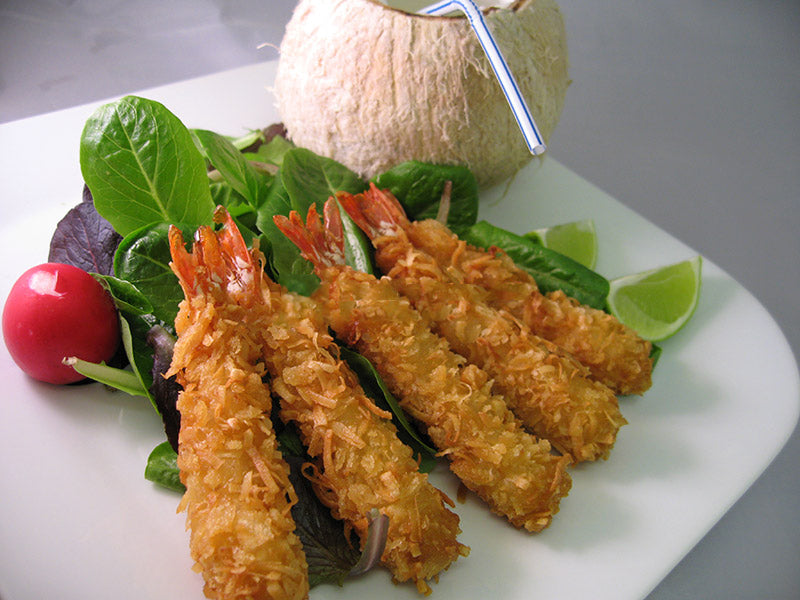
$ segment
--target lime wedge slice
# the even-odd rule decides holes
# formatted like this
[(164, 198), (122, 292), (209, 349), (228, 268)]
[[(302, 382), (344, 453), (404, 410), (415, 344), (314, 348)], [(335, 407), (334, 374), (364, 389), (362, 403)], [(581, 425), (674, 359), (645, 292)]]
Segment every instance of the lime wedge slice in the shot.
[(610, 312), (622, 322), (636, 331), (641, 337), (653, 341), (663, 340), (675, 334), (693, 315), (699, 299), (701, 283), (702, 257), (696, 257), (671, 265), (611, 280), (608, 304)]
[(595, 267), (597, 256), (597, 238), (594, 223), (591, 219), (587, 219), (534, 230), (525, 235), (545, 247), (565, 255), (591, 269)]

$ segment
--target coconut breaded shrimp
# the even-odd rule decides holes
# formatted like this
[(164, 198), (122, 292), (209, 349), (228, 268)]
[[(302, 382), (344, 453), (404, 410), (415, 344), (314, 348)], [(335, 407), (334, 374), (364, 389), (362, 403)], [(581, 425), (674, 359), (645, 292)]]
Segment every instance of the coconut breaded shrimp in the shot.
[(485, 302), (499, 310), (505, 310), (524, 323), (537, 335), (552, 342), (572, 355), (590, 370), (591, 376), (620, 394), (642, 394), (651, 386), (652, 362), (650, 358), (651, 343), (639, 337), (634, 331), (606, 312), (581, 304), (561, 291), (542, 294), (532, 276), (518, 266), (499, 248), (482, 249), (469, 245), (438, 221), (431, 219), (410, 222), (402, 213), (402, 208), (388, 190), (380, 190), (373, 184), (366, 194), (372, 202), (394, 205), (398, 225), (403, 228), (412, 244), (432, 256), (441, 268), (459, 280), (480, 286), (486, 291)]
[(405, 218), (399, 207), (388, 201), (362, 194), (356, 196), (343, 194), (338, 199), (350, 215), (372, 240), (376, 250), (376, 262), (398, 292), (409, 299), (412, 305), (430, 320), (434, 330), (448, 340), (454, 350), (483, 369), (493, 378), (497, 390), (503, 394), (512, 410), (533, 433), (548, 440), (560, 451), (569, 455), (577, 462), (607, 458), (615, 442), (618, 430), (626, 422), (620, 412), (616, 396), (608, 387), (589, 378), (585, 367), (551, 343), (533, 334), (528, 327), (505, 312), (496, 310), (485, 303), (482, 289), (450, 277), (429, 254), (414, 247), (403, 228)]
[(325, 204), (325, 228), (323, 232), (314, 206), (310, 209), (306, 225), (295, 212), (287, 218), (276, 218), (276, 223), (313, 264), (322, 282), (314, 297), (322, 306), (328, 323), (341, 339), (353, 346), (373, 363), (408, 414), (424, 427), (439, 452), (448, 459), (451, 470), (465, 486), (485, 501), (494, 512), (503, 516), (516, 526), (538, 532), (549, 524), (571, 486), (571, 479), (565, 469), (570, 459), (552, 454), (550, 444), (527, 433), (509, 410), (502, 398), (492, 393), (490, 380), (486, 373), (452, 352), (445, 340), (431, 332), (426, 320), (385, 280), (344, 266), (338, 208), (332, 200)]
[(410, 447), (400, 441), (389, 413), (380, 409), (365, 395), (355, 375), (341, 359), (318, 306), (312, 300), (289, 292), (262, 274), (259, 252), (248, 252), (235, 224), (229, 215), (218, 234), (223, 252), (241, 275), (242, 280), (253, 284), (242, 288), (243, 304), (248, 307), (244, 320), (259, 340), (273, 390), (280, 397), (281, 419), (296, 424), (309, 454), (315, 460), (309, 475), (320, 500), (330, 508), (334, 517), (342, 520), (356, 531), (363, 543), (367, 536), (369, 513), (376, 509), (387, 516), (389, 521), (386, 543), (381, 559), (396, 581), (413, 581), (420, 593), (430, 593), (428, 581), (434, 579), (460, 556), (467, 555), (469, 549), (456, 540), (460, 532), (458, 516), (447, 507), (453, 503), (429, 482), (427, 475), (420, 473)]
[[(350, 369), (327, 348), (332, 342), (324, 322), (304, 315), (296, 320), (272, 322), (266, 342), (276, 358), (269, 369), (275, 372), (274, 388), (283, 399), (283, 417), (298, 423), (311, 454), (320, 457), (321, 467), (315, 470), (313, 481), (320, 497), (333, 511), (334, 516), (352, 524), (362, 540), (366, 539), (368, 510), (375, 508), (389, 517), (388, 541), (381, 559), (398, 581), (414, 581), (421, 593), (431, 592), (426, 580), (434, 579), (460, 556), (468, 555), (468, 549), (456, 540), (460, 532), (458, 516), (447, 508), (451, 501), (428, 482), (427, 476), (419, 472), (410, 448), (399, 440), (389, 414), (378, 410), (364, 394)], [(290, 315), (291, 305), (301, 298), (294, 297), (282, 303), (282, 315)]]
[[(504, 253), (495, 247), (486, 250), (469, 245), (436, 220), (428, 219), (404, 224), (404, 229), (411, 243), (433, 257), (441, 268), (463, 281), (480, 286), (487, 291), (485, 298), (489, 305), (499, 310), (505, 310), (524, 323), (536, 334), (564, 349), (589, 369), (591, 376), (606, 385), (619, 394), (642, 394), (651, 386), (652, 362), (650, 358), (651, 343), (639, 337), (634, 331), (606, 312), (581, 304), (561, 291), (542, 294), (532, 276), (518, 266)], [(371, 196), (387, 193), (373, 190)]]
[(169, 375), (174, 374), (182, 387), (176, 405), (181, 414), (178, 455), (179, 474), (186, 489), (178, 508), (187, 512), (191, 554), (205, 582), (205, 596), (217, 599), (244, 598), (278, 600), (307, 598), (309, 588), (306, 559), (290, 511), (297, 498), (288, 478), (289, 470), (280, 453), (268, 414), (272, 406), (269, 391), (262, 381), (264, 374), (259, 341), (243, 323), (244, 308), (230, 301), (225, 287), (232, 284), (225, 274), (211, 231), (203, 231), (191, 254), (183, 247), (182, 234), (174, 227), (170, 232), (172, 265), (185, 294), (176, 321), (177, 339)]

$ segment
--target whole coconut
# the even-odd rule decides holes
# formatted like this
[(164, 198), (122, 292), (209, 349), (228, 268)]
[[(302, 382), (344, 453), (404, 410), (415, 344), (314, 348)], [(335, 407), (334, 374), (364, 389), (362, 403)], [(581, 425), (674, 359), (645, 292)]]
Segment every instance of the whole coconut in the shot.
[[(337, 160), (367, 179), (402, 161), (414, 159), (436, 163), (469, 165), (482, 187), (507, 179), (533, 158), (489, 63), (466, 17), (434, 17), (410, 14), (371, 0), (300, 0), (283, 37), (275, 86), (278, 110), (293, 143)], [(548, 140), (559, 118), (568, 84), (565, 31), (561, 12), (553, 0), (520, 0), (507, 9), (487, 9), (484, 13), (488, 25), (515, 78), (544, 139)]]

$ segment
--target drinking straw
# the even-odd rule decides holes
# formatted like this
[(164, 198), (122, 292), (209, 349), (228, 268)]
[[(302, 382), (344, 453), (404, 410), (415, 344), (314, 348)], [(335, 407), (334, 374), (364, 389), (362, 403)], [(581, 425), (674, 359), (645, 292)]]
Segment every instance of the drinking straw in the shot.
[(546, 146), (525, 101), (507, 64), (484, 20), (482, 12), (472, 0), (443, 0), (417, 11), (421, 14), (436, 16), (441, 16), (457, 10), (464, 13), (478, 38), (481, 45), (500, 84), (502, 90), (509, 104), (528, 147), (532, 154), (539, 155), (545, 152)]

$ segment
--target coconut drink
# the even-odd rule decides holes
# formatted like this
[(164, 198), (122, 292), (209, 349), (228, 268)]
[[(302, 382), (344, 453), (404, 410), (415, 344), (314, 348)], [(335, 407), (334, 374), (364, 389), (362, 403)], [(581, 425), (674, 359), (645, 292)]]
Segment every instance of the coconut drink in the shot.
[[(493, 185), (510, 177), (534, 158), (486, 55), (467, 18), (460, 16), (430, 16), (412, 13), (372, 0), (300, 0), (283, 37), (275, 86), (278, 111), (293, 143), (334, 159), (367, 179), (405, 160), (468, 165), (482, 187)], [(553, 0), (519, 0), (507, 8), (484, 8), (483, 17), (519, 88), (544, 140), (548, 140), (560, 117), (568, 84), (566, 39), (562, 14)]]

